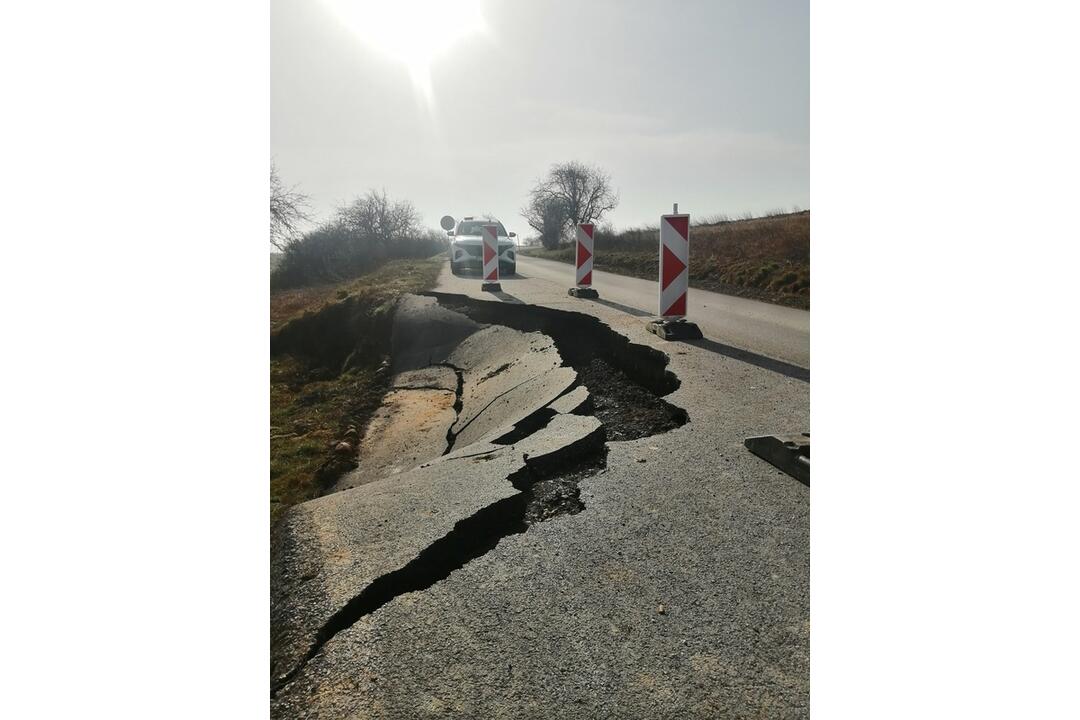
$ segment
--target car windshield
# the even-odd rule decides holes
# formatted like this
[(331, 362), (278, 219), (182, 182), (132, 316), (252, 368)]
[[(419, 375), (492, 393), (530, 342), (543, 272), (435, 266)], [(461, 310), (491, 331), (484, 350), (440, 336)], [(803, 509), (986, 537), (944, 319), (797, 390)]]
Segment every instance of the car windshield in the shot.
[(498, 227), (497, 236), (502, 237), (506, 237), (507, 233), (501, 222), (484, 220), (460, 221), (455, 235), (481, 235), (483, 225), (494, 224)]

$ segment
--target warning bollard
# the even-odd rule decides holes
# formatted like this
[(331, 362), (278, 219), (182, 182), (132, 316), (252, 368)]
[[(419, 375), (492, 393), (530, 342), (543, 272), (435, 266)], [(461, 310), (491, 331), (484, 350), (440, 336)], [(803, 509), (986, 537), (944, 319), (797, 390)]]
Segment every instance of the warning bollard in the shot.
[(502, 290), (499, 280), (498, 227), (495, 225), (483, 225), (482, 230), (483, 260), (482, 275), (483, 279), (481, 291), (497, 292)]
[(673, 214), (661, 216), (659, 234), (660, 241), (659, 284), (659, 319), (649, 322), (647, 329), (665, 340), (676, 339), (698, 339), (704, 337), (696, 324), (686, 321), (689, 267), (689, 214), (677, 214), (678, 207), (675, 203)]
[(576, 225), (575, 280), (576, 286), (568, 290), (569, 295), (580, 298), (598, 298), (598, 292), (592, 288), (592, 276), (594, 245), (594, 223), (581, 223)]

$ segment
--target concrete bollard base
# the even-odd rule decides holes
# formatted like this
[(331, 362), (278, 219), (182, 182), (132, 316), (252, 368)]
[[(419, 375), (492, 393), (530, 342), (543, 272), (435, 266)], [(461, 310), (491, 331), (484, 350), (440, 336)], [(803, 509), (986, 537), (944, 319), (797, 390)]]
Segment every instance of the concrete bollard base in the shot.
[(764, 436), (747, 438), (744, 442), (745, 447), (753, 453), (809, 487), (810, 481), (810, 446), (809, 433), (780, 436)]
[(646, 329), (664, 340), (678, 340), (703, 339), (703, 334), (697, 325), (684, 319), (658, 319), (647, 323)]
[(590, 287), (573, 287), (568, 290), (568, 295), (579, 298), (587, 298), (594, 299), (599, 297), (597, 291)]

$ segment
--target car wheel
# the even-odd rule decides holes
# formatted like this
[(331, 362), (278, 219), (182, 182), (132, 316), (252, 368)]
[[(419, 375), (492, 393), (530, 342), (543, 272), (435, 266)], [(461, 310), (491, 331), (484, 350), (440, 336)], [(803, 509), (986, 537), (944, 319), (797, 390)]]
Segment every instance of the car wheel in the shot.
[(457, 264), (451, 259), (450, 265), (452, 274), (456, 276), (460, 274), (460, 271)]

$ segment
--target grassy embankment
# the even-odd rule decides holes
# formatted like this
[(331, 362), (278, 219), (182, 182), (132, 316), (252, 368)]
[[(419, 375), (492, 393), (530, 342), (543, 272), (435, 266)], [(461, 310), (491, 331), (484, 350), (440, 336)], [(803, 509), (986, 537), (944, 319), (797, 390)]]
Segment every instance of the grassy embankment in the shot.
[[(692, 287), (757, 299), (800, 308), (810, 308), (810, 217), (809, 210), (797, 213), (780, 214), (759, 218), (693, 225), (690, 232), (691, 254), (689, 283)], [(656, 279), (658, 274), (658, 239), (656, 227), (627, 230), (616, 234), (596, 232), (594, 268), (647, 279)], [(553, 250), (538, 248), (523, 249), (522, 254), (573, 263), (573, 244)]]
[(355, 467), (355, 447), (368, 419), (380, 404), (390, 380), (382, 365), (389, 352), (390, 326), (394, 304), (401, 295), (433, 288), (445, 256), (441, 255), (425, 260), (394, 260), (365, 275), (339, 283), (272, 292), (270, 304), (271, 332), (271, 363), (270, 494), (272, 523), (289, 506), (316, 497), (345, 471)]

